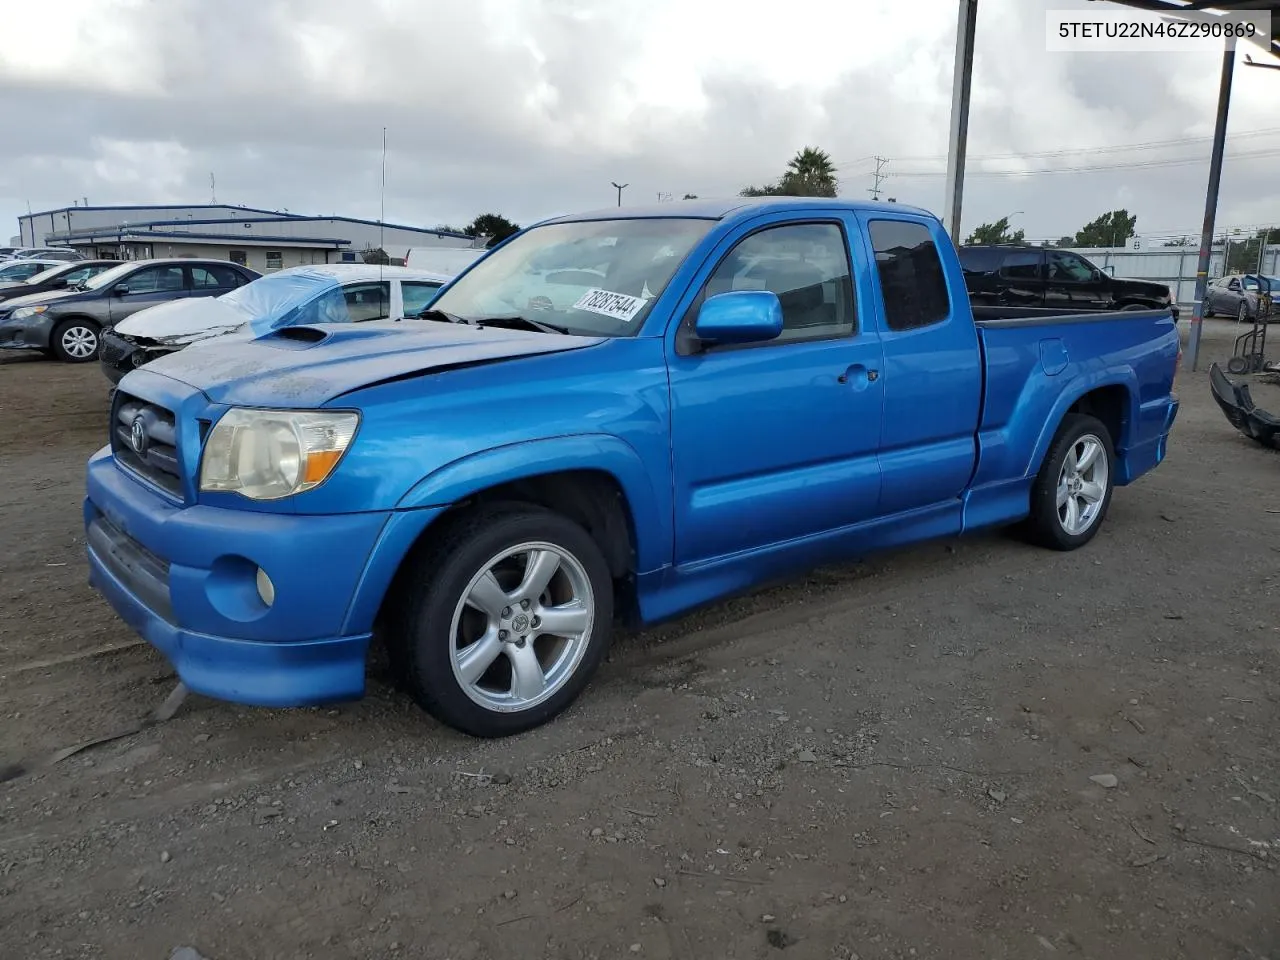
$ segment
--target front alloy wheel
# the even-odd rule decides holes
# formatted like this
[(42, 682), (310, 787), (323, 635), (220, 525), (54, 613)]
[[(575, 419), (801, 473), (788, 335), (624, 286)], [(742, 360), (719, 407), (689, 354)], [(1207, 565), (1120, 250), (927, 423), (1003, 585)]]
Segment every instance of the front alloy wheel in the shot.
[(437, 719), (463, 732), (482, 737), (507, 736), (541, 725), (567, 708), (586, 686), (607, 651), (613, 614), (613, 581), (601, 550), (588, 532), (564, 516), (533, 505), (503, 504), (480, 508), (453, 521), (405, 566), (389, 606), (387, 645), (395, 672), (417, 702)]

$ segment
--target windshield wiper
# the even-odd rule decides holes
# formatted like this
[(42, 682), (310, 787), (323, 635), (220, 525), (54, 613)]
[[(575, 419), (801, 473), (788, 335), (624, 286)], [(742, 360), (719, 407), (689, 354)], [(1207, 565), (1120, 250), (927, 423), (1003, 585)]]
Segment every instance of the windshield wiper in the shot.
[(531, 319), (518, 315), (479, 318), (475, 322), (479, 325), (483, 325), (515, 329), (527, 329), (546, 333), (569, 334), (569, 329), (565, 327)]
[(428, 308), (413, 316), (418, 319), (441, 322), (469, 325), (472, 321), (460, 316), (437, 309)]

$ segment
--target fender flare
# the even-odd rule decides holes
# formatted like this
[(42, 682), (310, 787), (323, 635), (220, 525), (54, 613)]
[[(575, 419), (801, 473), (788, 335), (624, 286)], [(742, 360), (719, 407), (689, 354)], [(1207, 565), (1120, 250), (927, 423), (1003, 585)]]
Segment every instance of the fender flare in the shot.
[[(1128, 401), (1128, 422), (1131, 427), (1139, 422), (1139, 386), (1136, 372), (1129, 366), (1098, 371), (1061, 394), (1045, 419), (1043, 428), (1033, 449), (1024, 477), (1034, 477), (1040, 470), (1049, 447), (1070, 407), (1087, 394), (1102, 388), (1119, 386), (1124, 388)], [(1118, 452), (1123, 449), (1121, 436), (1112, 438)]]
[(506, 483), (550, 473), (575, 470), (593, 470), (609, 474), (618, 485), (626, 499), (633, 524), (638, 575), (668, 565), (673, 541), (670, 497), (660, 497), (639, 454), (628, 442), (609, 434), (578, 434), (503, 445), (480, 451), (441, 466), (417, 482), (396, 504), (395, 511), (446, 507), (486, 489)]

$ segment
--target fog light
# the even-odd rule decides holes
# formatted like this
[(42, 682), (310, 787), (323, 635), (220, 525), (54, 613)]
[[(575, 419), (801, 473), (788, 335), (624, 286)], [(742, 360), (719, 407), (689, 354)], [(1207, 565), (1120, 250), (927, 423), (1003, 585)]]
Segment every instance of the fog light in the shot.
[(274, 585), (264, 569), (258, 567), (256, 575), (256, 585), (258, 594), (263, 603), (269, 607), (273, 605), (275, 597)]

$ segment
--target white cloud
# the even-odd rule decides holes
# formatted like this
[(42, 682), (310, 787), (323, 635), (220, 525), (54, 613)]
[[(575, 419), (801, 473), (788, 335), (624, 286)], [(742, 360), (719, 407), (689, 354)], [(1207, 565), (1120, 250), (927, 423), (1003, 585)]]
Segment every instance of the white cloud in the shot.
[[(377, 210), (380, 131), (388, 127), (388, 216), (407, 222), (459, 222), (488, 209), (522, 220), (613, 202), (612, 180), (630, 183), (627, 200), (651, 200), (657, 192), (725, 195), (779, 174), (788, 157), (806, 143), (824, 147), (839, 161), (845, 195), (866, 197), (875, 155), (890, 157), (888, 173), (931, 172), (932, 176), (891, 176), (884, 188), (904, 202), (941, 207), (956, 11), (955, 0), (823, 0), (787, 5), (768, 0), (470, 0), (220, 0), (214, 17), (206, 0), (63, 0), (46, 6), (7, 9), (0, 56), (0, 219), (88, 195), (91, 202), (203, 201), (210, 169), (217, 173), (219, 200), (359, 217)], [(1058, 236), (1117, 203), (1138, 211), (1140, 228), (1194, 229), (1200, 216), (1209, 145), (1203, 142), (1099, 154), (1081, 148), (1206, 136), (1211, 132), (1219, 57), (1045, 53), (1044, 10), (1086, 6), (1084, 0), (982, 0), (979, 20), (965, 221), (995, 218), (1014, 209), (1032, 236)], [(1280, 155), (1280, 134), (1239, 137), (1229, 151), (1219, 218), (1224, 225), (1280, 221), (1280, 191), (1270, 158), (1231, 155), (1270, 148)], [(1280, 127), (1274, 108), (1280, 74), (1239, 68), (1231, 119), (1233, 135)], [(985, 173), (1184, 157), (1196, 163), (1005, 178)]]

